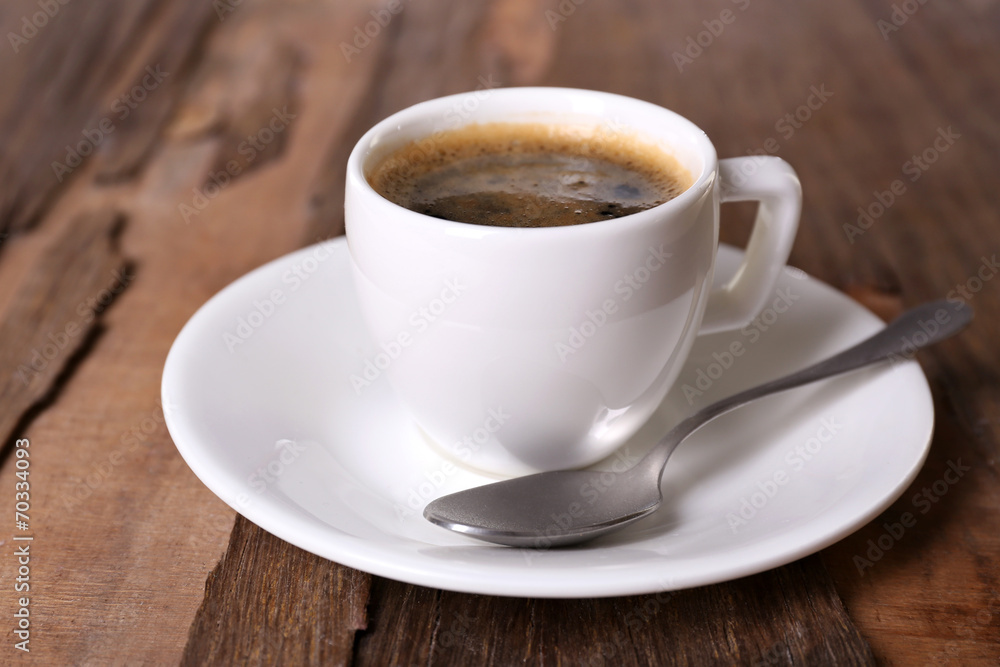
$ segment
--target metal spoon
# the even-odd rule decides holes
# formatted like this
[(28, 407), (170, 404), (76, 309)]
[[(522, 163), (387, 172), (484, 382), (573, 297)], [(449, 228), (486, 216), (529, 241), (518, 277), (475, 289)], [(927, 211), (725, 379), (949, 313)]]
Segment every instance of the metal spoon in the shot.
[[(542, 548), (576, 544), (622, 528), (656, 511), (662, 502), (660, 483), (663, 470), (671, 454), (684, 439), (715, 418), (756, 399), (860, 368), (892, 357), (909, 358), (916, 350), (949, 337), (964, 328), (972, 320), (972, 309), (963, 303), (936, 301), (909, 310), (879, 332), (851, 348), (805, 369), (739, 393), (707, 406), (678, 424), (635, 466), (621, 473), (602, 471), (560, 471), (540, 473), (482, 486), (441, 497), (428, 504), (423, 513), (426, 519), (442, 527), (493, 543), (512, 546)], [(600, 489), (599, 499), (592, 503), (584, 502), (584, 489)]]

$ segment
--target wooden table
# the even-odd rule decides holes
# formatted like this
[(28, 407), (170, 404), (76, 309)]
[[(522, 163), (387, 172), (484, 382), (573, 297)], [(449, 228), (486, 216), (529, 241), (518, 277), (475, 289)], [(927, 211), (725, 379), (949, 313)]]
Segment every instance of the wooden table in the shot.
[[(647, 0), (492, 0), (319, 0), (109, 1), (10, 0), (0, 12), (5, 44), (0, 49), (0, 312), (0, 431), (3, 441), (0, 495), (8, 510), (0, 536), (2, 663), (77, 664), (513, 664), (996, 664), (1000, 659), (1000, 490), (998, 475), (1000, 377), (997, 194), (1000, 169), (1000, 5), (987, 1), (850, 0), (836, 3), (752, 0), (664, 3)], [(930, 457), (916, 481), (889, 510), (850, 537), (802, 561), (738, 581), (670, 594), (569, 601), (482, 597), (411, 586), (342, 567), (288, 545), (241, 518), (205, 488), (181, 460), (164, 426), (158, 390), (165, 354), (182, 325), (210, 296), (243, 273), (288, 251), (341, 233), (345, 159), (353, 143), (374, 121), (417, 101), (485, 85), (556, 85), (600, 89), (642, 98), (678, 111), (705, 128), (723, 156), (766, 150), (791, 161), (803, 181), (806, 207), (791, 262), (887, 317), (912, 304), (951, 294), (971, 303), (978, 317), (967, 333), (920, 355), (934, 395), (937, 424)], [(30, 526), (18, 531), (13, 514), (20, 461), (30, 461)], [(744, 243), (752, 211), (740, 205), (725, 211), (723, 241)], [(870, 550), (905, 511), (918, 519), (885, 553)], [(20, 597), (29, 597), (29, 655), (15, 648)], [(17, 592), (17, 550), (30, 544), (29, 592)], [(956, 484), (934, 487), (956, 463), (968, 469)], [(30, 458), (18, 458), (19, 438), (30, 442)]]

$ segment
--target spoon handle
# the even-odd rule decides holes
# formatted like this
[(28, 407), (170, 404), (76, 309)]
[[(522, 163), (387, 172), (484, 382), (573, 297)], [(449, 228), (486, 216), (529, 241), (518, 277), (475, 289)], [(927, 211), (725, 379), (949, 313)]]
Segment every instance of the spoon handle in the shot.
[(904, 313), (879, 332), (850, 348), (802, 370), (735, 394), (703, 408), (690, 417), (681, 422), (662, 439), (639, 465), (644, 466), (651, 472), (661, 473), (674, 448), (689, 435), (717, 417), (756, 399), (807, 384), (894, 357), (900, 360), (910, 359), (917, 350), (948, 338), (963, 329), (972, 319), (972, 308), (963, 303), (940, 300), (923, 304)]

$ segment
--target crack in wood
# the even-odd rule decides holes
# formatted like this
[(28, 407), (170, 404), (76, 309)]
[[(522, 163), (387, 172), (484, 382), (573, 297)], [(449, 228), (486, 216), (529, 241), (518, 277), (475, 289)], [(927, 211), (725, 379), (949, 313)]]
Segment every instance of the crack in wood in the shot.
[(206, 581), (204, 599), (191, 626), (182, 665), (300, 664), (345, 664), (359, 632), (353, 619), (364, 619), (371, 577), (291, 546), (238, 515), (226, 552)]
[(58, 238), (43, 252), (22, 283), (0, 326), (0, 407), (0, 441), (7, 443), (19, 436), (35, 416), (52, 403), (99, 338), (102, 315), (133, 279), (134, 265), (120, 255), (117, 240), (125, 224), (123, 216), (112, 210), (104, 209), (94, 213), (82, 214), (72, 221), (66, 233)]
[[(69, 183), (86, 170), (87, 163), (96, 158), (98, 181), (117, 181), (134, 177), (151, 153), (183, 87), (185, 68), (196, 60), (199, 45), (214, 24), (215, 13), (210, 4), (196, 0), (127, 2), (121, 0), (93, 5), (74, 3), (60, 7), (60, 13), (25, 48), (37, 56), (28, 60), (15, 92), (0, 100), (0, 180), (6, 185), (0, 192), (0, 232), (13, 233), (33, 228), (66, 190)], [(151, 78), (148, 70), (159, 68), (161, 73)]]

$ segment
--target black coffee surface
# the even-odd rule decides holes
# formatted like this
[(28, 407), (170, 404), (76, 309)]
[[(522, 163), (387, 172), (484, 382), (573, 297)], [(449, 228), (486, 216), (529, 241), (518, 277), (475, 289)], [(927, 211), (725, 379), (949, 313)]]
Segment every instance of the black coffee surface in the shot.
[(686, 170), (662, 150), (631, 135), (574, 126), (525, 123), (493, 123), (465, 127), (431, 136), (395, 151), (367, 175), (373, 188), (387, 199), (411, 210), (444, 219), (483, 225), (514, 227), (538, 227), (572, 225), (611, 219), (648, 209), (675, 197), (689, 187), (691, 179)]

